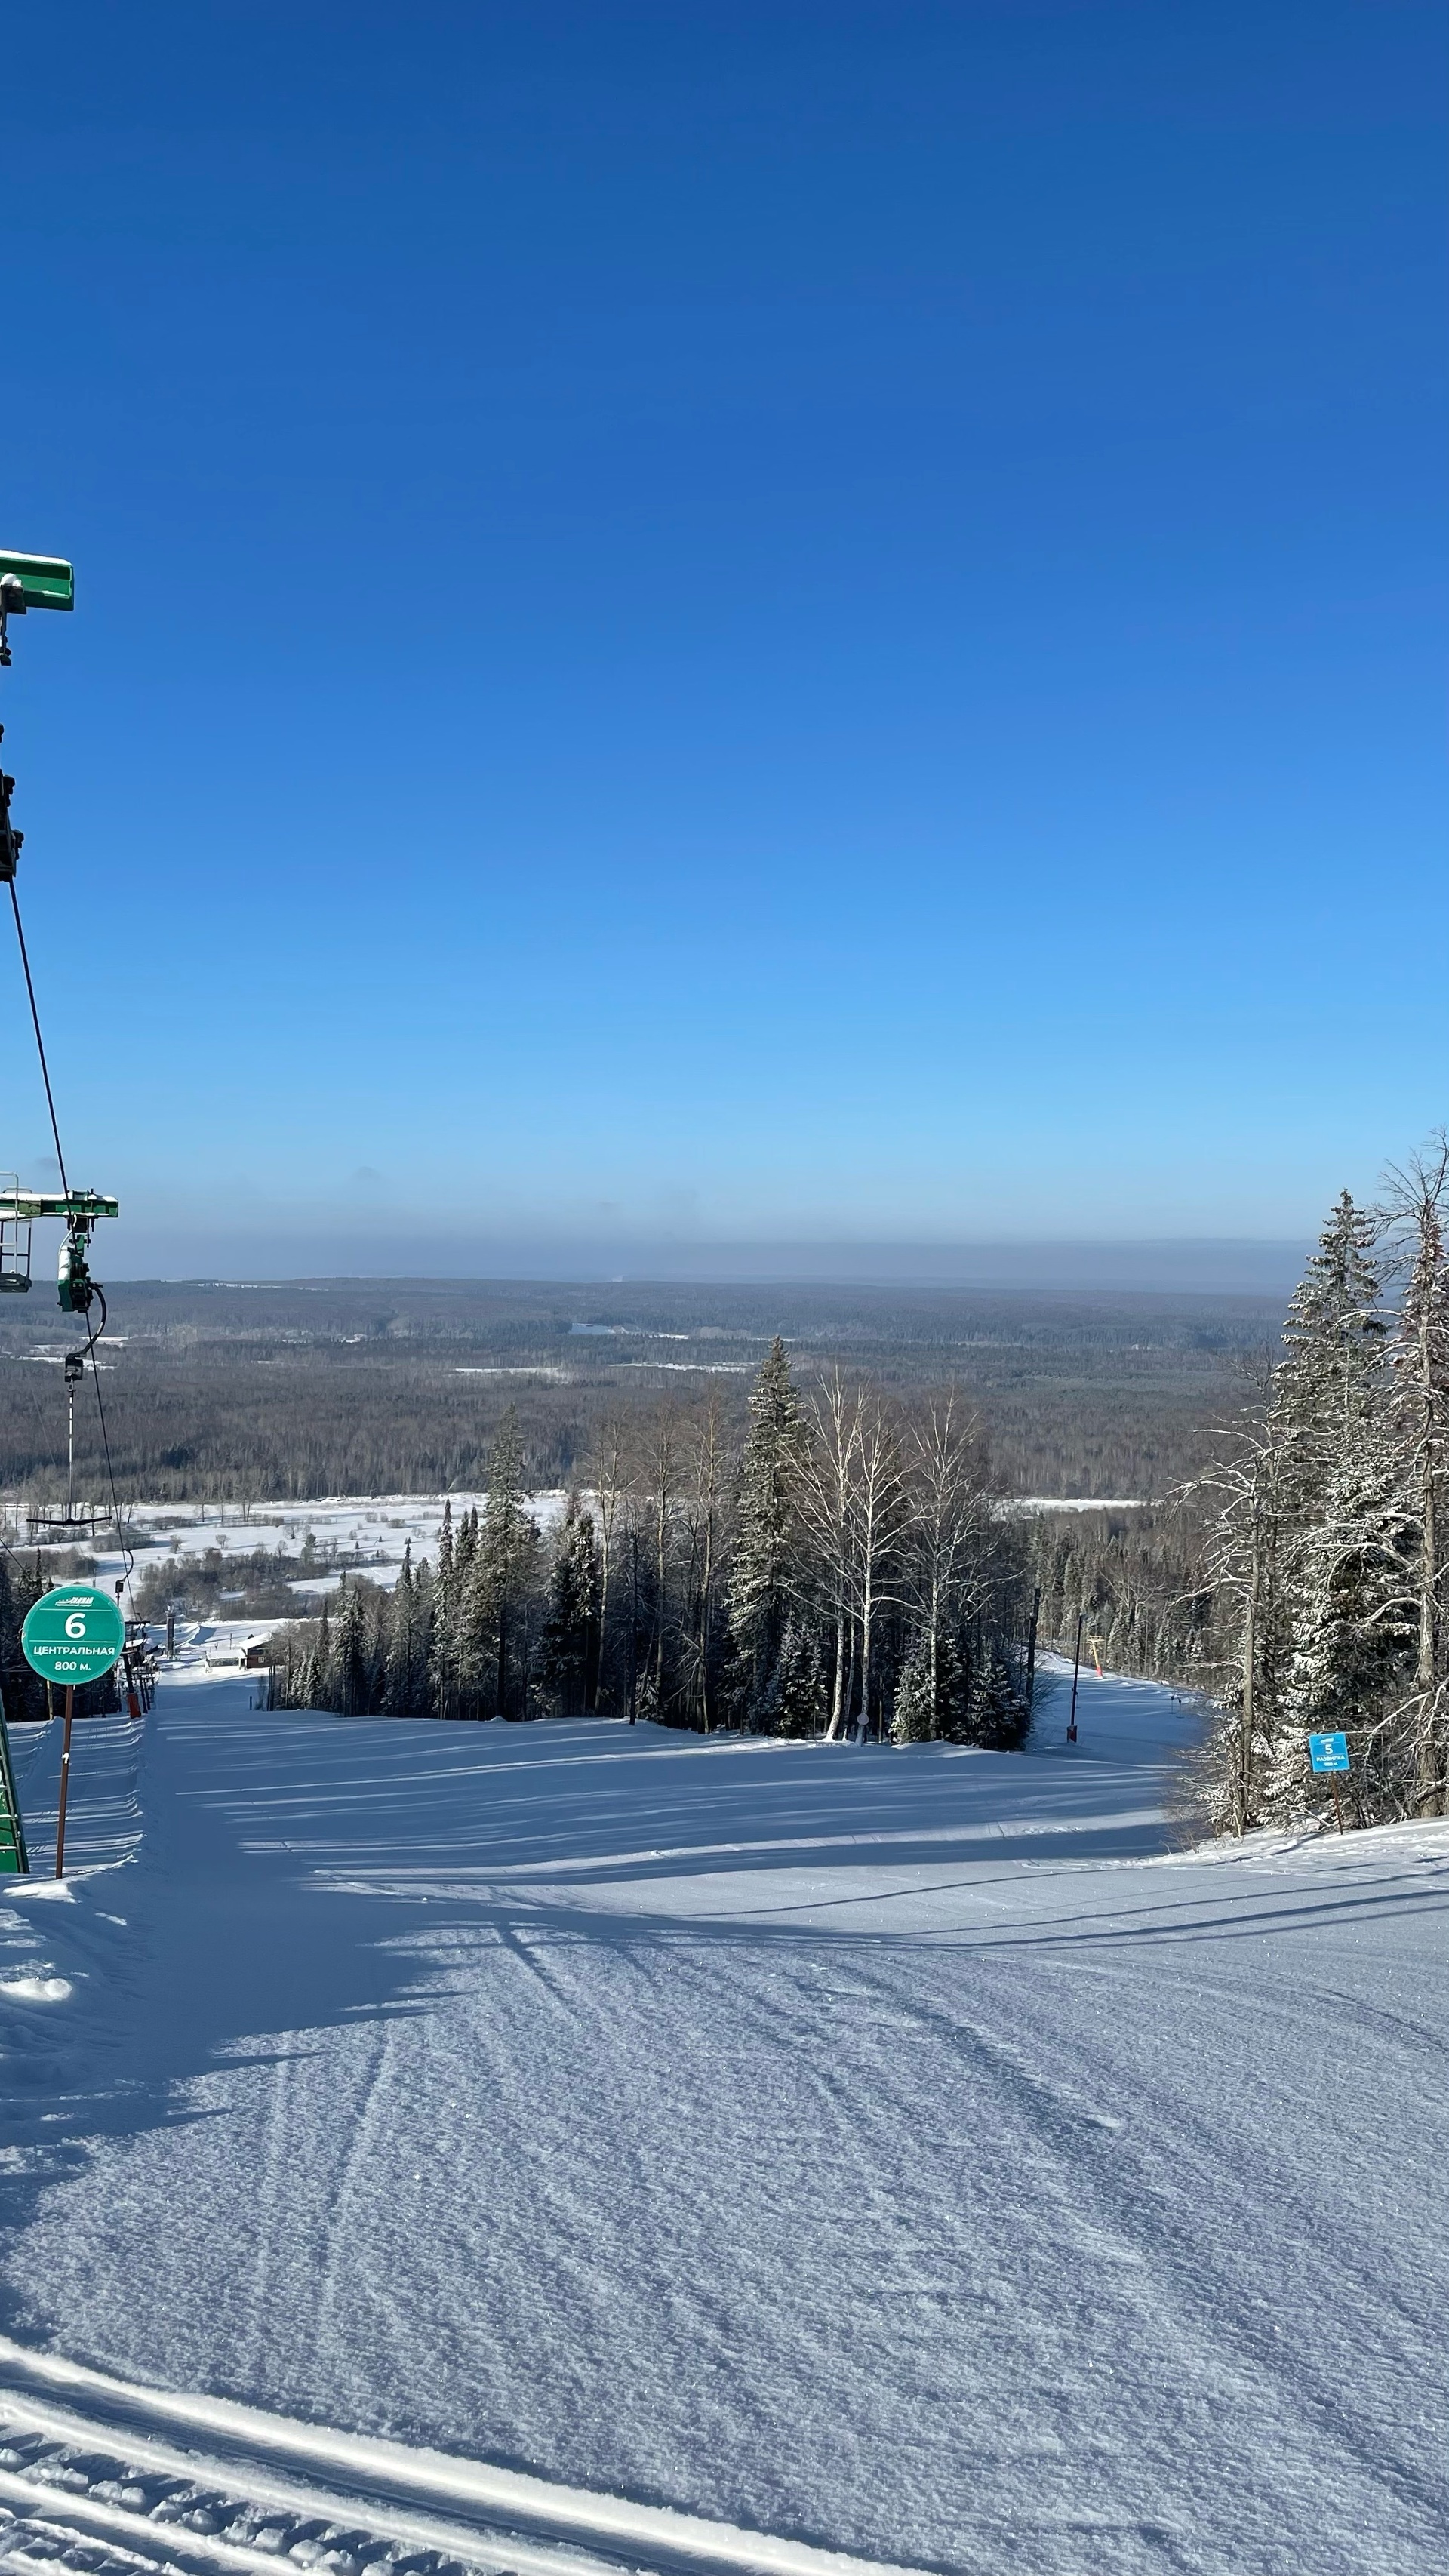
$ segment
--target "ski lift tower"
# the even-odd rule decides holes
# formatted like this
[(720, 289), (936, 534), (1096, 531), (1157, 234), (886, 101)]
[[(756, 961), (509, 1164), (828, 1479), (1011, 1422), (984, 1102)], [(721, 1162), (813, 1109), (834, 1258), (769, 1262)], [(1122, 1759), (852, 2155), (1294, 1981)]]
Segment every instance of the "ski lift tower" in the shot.
[[(56, 1216), (65, 1225), (57, 1277), (58, 1302), (63, 1312), (86, 1317), (99, 1297), (103, 1323), (87, 1340), (88, 1353), (104, 1328), (105, 1302), (90, 1273), (89, 1254), (95, 1223), (118, 1215), (117, 1199), (90, 1189), (72, 1190), (67, 1179), (16, 890), (17, 867), (24, 836), (11, 821), (10, 803), (15, 781), (0, 771), (0, 883), (8, 885), (55, 1144), (61, 1187), (58, 1193), (24, 1188), (15, 1174), (0, 1174), (0, 1294), (28, 1293), (31, 1283), (31, 1231), (35, 1221)], [(73, 610), (74, 570), (66, 560), (0, 550), (0, 669), (12, 664), (8, 622), (33, 610)], [(67, 1389), (72, 1392), (84, 1357), (73, 1353), (67, 1363)]]

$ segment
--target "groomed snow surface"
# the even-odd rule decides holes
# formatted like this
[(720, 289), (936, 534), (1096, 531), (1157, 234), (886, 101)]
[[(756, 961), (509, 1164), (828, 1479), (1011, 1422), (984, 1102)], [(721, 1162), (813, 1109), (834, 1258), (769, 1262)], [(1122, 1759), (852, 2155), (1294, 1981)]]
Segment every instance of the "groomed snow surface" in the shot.
[[(110, 2570), (148, 2565), (147, 2515), (171, 2513), (180, 2567), (371, 2563), (336, 2494), (413, 2499), (359, 2518), (396, 2565), (439, 2565), (564, 2566), (806, 2565), (805, 2548), (923, 2569), (1401, 2575), (1449, 2567), (1445, 2316), (1449, 2314), (1449, 1826), (1181, 1849), (1179, 1760), (1196, 1720), (1159, 1689), (1088, 1677), (1072, 1752), (1058, 1678), (1027, 1756), (712, 1741), (607, 1722), (464, 1726), (259, 1714), (247, 1678), (216, 1680), (198, 1663), (165, 1680), (144, 1729), (106, 1718), (77, 1730), (67, 1883), (0, 1881), (0, 2557)], [(49, 1849), (57, 1750), (53, 1730), (16, 1736), (36, 1861)], [(511, 2473), (467, 2509), (525, 2532), (513, 2550), (447, 2543), (460, 2480)], [(346, 2468), (345, 2449), (305, 2425), (447, 2454), (483, 2467)], [(26, 2353), (61, 2355), (106, 2379), (39, 2377)], [(228, 2399), (285, 2422), (246, 2430), (200, 2399)], [(704, 2541), (639, 2507), (718, 2525)], [(293, 2503), (272, 2496), (290, 2443)], [(49, 2478), (53, 2515), (23, 2503)]]

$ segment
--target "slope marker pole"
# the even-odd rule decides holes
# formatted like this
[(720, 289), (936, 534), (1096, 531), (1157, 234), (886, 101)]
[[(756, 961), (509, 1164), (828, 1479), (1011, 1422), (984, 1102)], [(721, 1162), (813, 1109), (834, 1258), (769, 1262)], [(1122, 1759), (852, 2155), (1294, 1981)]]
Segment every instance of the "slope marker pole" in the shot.
[(63, 1875), (64, 1842), (71, 1754), (71, 1740), (74, 1688), (68, 1684), (65, 1691), (63, 1744), (57, 1826), (55, 1876), (58, 1881)]
[(1085, 1615), (1084, 1610), (1079, 1612), (1077, 1620), (1071, 1703), (1067, 1733), (1067, 1741), (1074, 1744), (1077, 1740), (1078, 1732), (1076, 1715), (1080, 1672), (1082, 1635)]

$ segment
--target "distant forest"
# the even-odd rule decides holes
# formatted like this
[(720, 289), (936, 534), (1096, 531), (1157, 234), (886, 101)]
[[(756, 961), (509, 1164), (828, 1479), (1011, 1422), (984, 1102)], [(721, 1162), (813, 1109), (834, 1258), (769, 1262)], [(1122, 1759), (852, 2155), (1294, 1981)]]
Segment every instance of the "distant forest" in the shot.
[[(582, 1478), (604, 1421), (615, 1413), (716, 1399), (727, 1432), (741, 1435), (750, 1385), (778, 1333), (802, 1387), (834, 1368), (869, 1377), (895, 1401), (954, 1384), (987, 1438), (1005, 1492), (1166, 1498), (1207, 1456), (1202, 1426), (1233, 1401), (1234, 1371), (1278, 1338), (1282, 1309), (1262, 1299), (691, 1286), (517, 1287), (508, 1284), (347, 1282), (253, 1287), (122, 1283), (109, 1291), (116, 1339), (101, 1345), (103, 1393), (121, 1498), (209, 1502), (482, 1489), (500, 1417), (514, 1406), (531, 1486), (564, 1487)], [(0, 1312), (0, 1486), (24, 1507), (52, 1508), (65, 1483), (64, 1320), (40, 1293)], [(91, 1386), (77, 1393), (77, 1475), (85, 1500), (107, 1499)]]
[[(574, 1290), (449, 1283), (122, 1287), (103, 1385), (120, 1498), (216, 1502), (486, 1488), (487, 1508), (451, 1520), (438, 1563), (408, 1567), (395, 1594), (350, 1575), (322, 1621), (290, 1625), (275, 1685), (278, 1702), (479, 1717), (596, 1709), (688, 1726), (1013, 1743), (1025, 1725), (1035, 1643), (1072, 1649), (1078, 1623), (1107, 1666), (1201, 1689), (1220, 1708), (1207, 1759), (1206, 1799), (1224, 1830), (1330, 1816), (1330, 1787), (1308, 1766), (1309, 1731), (1343, 1732), (1351, 1749), (1345, 1813), (1358, 1822), (1449, 1813), (1449, 1625), (1442, 1614), (1449, 1527), (1449, 1149), (1441, 1141), (1396, 1173), (1375, 1209), (1340, 1200), (1286, 1316), (1260, 1299), (625, 1286)], [(2, 1319), (0, 1456), (11, 1539), (58, 1499), (65, 1430), (57, 1317), (41, 1307)], [(0, 1573), (0, 1675), (15, 1708), (37, 1698), (18, 1657), (17, 1623), (43, 1569), (11, 1550)], [(81, 1390), (77, 1471), (81, 1499), (104, 1504), (89, 1386)], [(246, 1594), (287, 1609), (292, 1565), (259, 1552)], [(542, 1486), (571, 1492), (559, 1530), (542, 1536), (522, 1498)], [(187, 1571), (193, 1591), (237, 1583), (236, 1556)], [(1101, 1498), (1088, 1510), (1014, 1510), (1021, 1497)]]
[[(1168, 1499), (1210, 1456), (1202, 1421), (1223, 1408), (1280, 1328), (1277, 1310), (1260, 1299), (625, 1286), (573, 1290), (456, 1283), (339, 1283), (263, 1287), (127, 1285), (114, 1290), (102, 1388), (120, 1498), (211, 1503), (486, 1488), (495, 1499), (476, 1525), (460, 1516), (441, 1564), (410, 1569), (396, 1596), (350, 1577), (324, 1625), (295, 1625), (277, 1695), (314, 1704), (513, 1716), (583, 1706), (680, 1722), (1012, 1740), (1023, 1720), (1038, 1586), (1042, 1635), (1067, 1641), (1087, 1595), (1110, 1654), (1127, 1669), (1206, 1675), (1215, 1649), (1210, 1620), (1178, 1604), (1195, 1545)], [(0, 1360), (10, 1387), (0, 1437), (13, 1534), (58, 1501), (64, 1436), (60, 1317), (38, 1306), (4, 1316)], [(750, 1482), (758, 1473), (762, 1388), (792, 1410), (763, 1630), (744, 1604), (760, 1542)], [(1150, 1512), (1012, 1519), (994, 1506), (1016, 1493), (1154, 1497)], [(541, 1539), (507, 1497), (545, 1487), (579, 1491), (557, 1542)], [(78, 1389), (77, 1492), (104, 1506), (92, 1385)], [(244, 1577), (249, 1612), (290, 1609), (289, 1566), (260, 1555)], [(186, 1569), (198, 1612), (243, 1579), (236, 1560)], [(945, 1570), (928, 1579), (923, 1552), (932, 1512), (951, 1522)]]
[(953, 1391), (903, 1404), (870, 1382), (833, 1371), (803, 1391), (777, 1338), (751, 1387), (743, 1440), (732, 1441), (719, 1400), (610, 1414), (557, 1529), (546, 1539), (528, 1509), (522, 1429), (509, 1406), (492, 1445), (486, 1507), (446, 1521), (436, 1564), (406, 1565), (393, 1593), (349, 1578), (318, 1621), (297, 1623), (280, 1641), (271, 1705), (480, 1719), (603, 1711), (711, 1732), (723, 1726), (784, 1735), (1019, 1744), (1029, 1723), (1035, 1594), (1021, 1523), (998, 1512), (979, 1430)]

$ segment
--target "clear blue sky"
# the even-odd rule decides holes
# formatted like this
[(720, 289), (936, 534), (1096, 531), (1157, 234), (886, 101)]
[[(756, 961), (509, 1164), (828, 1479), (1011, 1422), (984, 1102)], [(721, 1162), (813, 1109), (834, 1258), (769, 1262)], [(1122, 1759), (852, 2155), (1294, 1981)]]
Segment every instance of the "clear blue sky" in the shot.
[[(110, 1270), (492, 1267), (528, 1249), (805, 1239), (937, 1243), (1048, 1237), (1296, 1236), (1449, 1113), (1449, 874), (1445, 862), (1447, 18), (1437, 0), (945, 4), (714, 0), (72, 5), (20, 0), (6, 31), (4, 543), (74, 556), (77, 615), (27, 620), (0, 693), (27, 847), (21, 880), (76, 1173), (125, 1197)], [(3, 1160), (39, 1172), (45, 1123), (8, 967)]]

